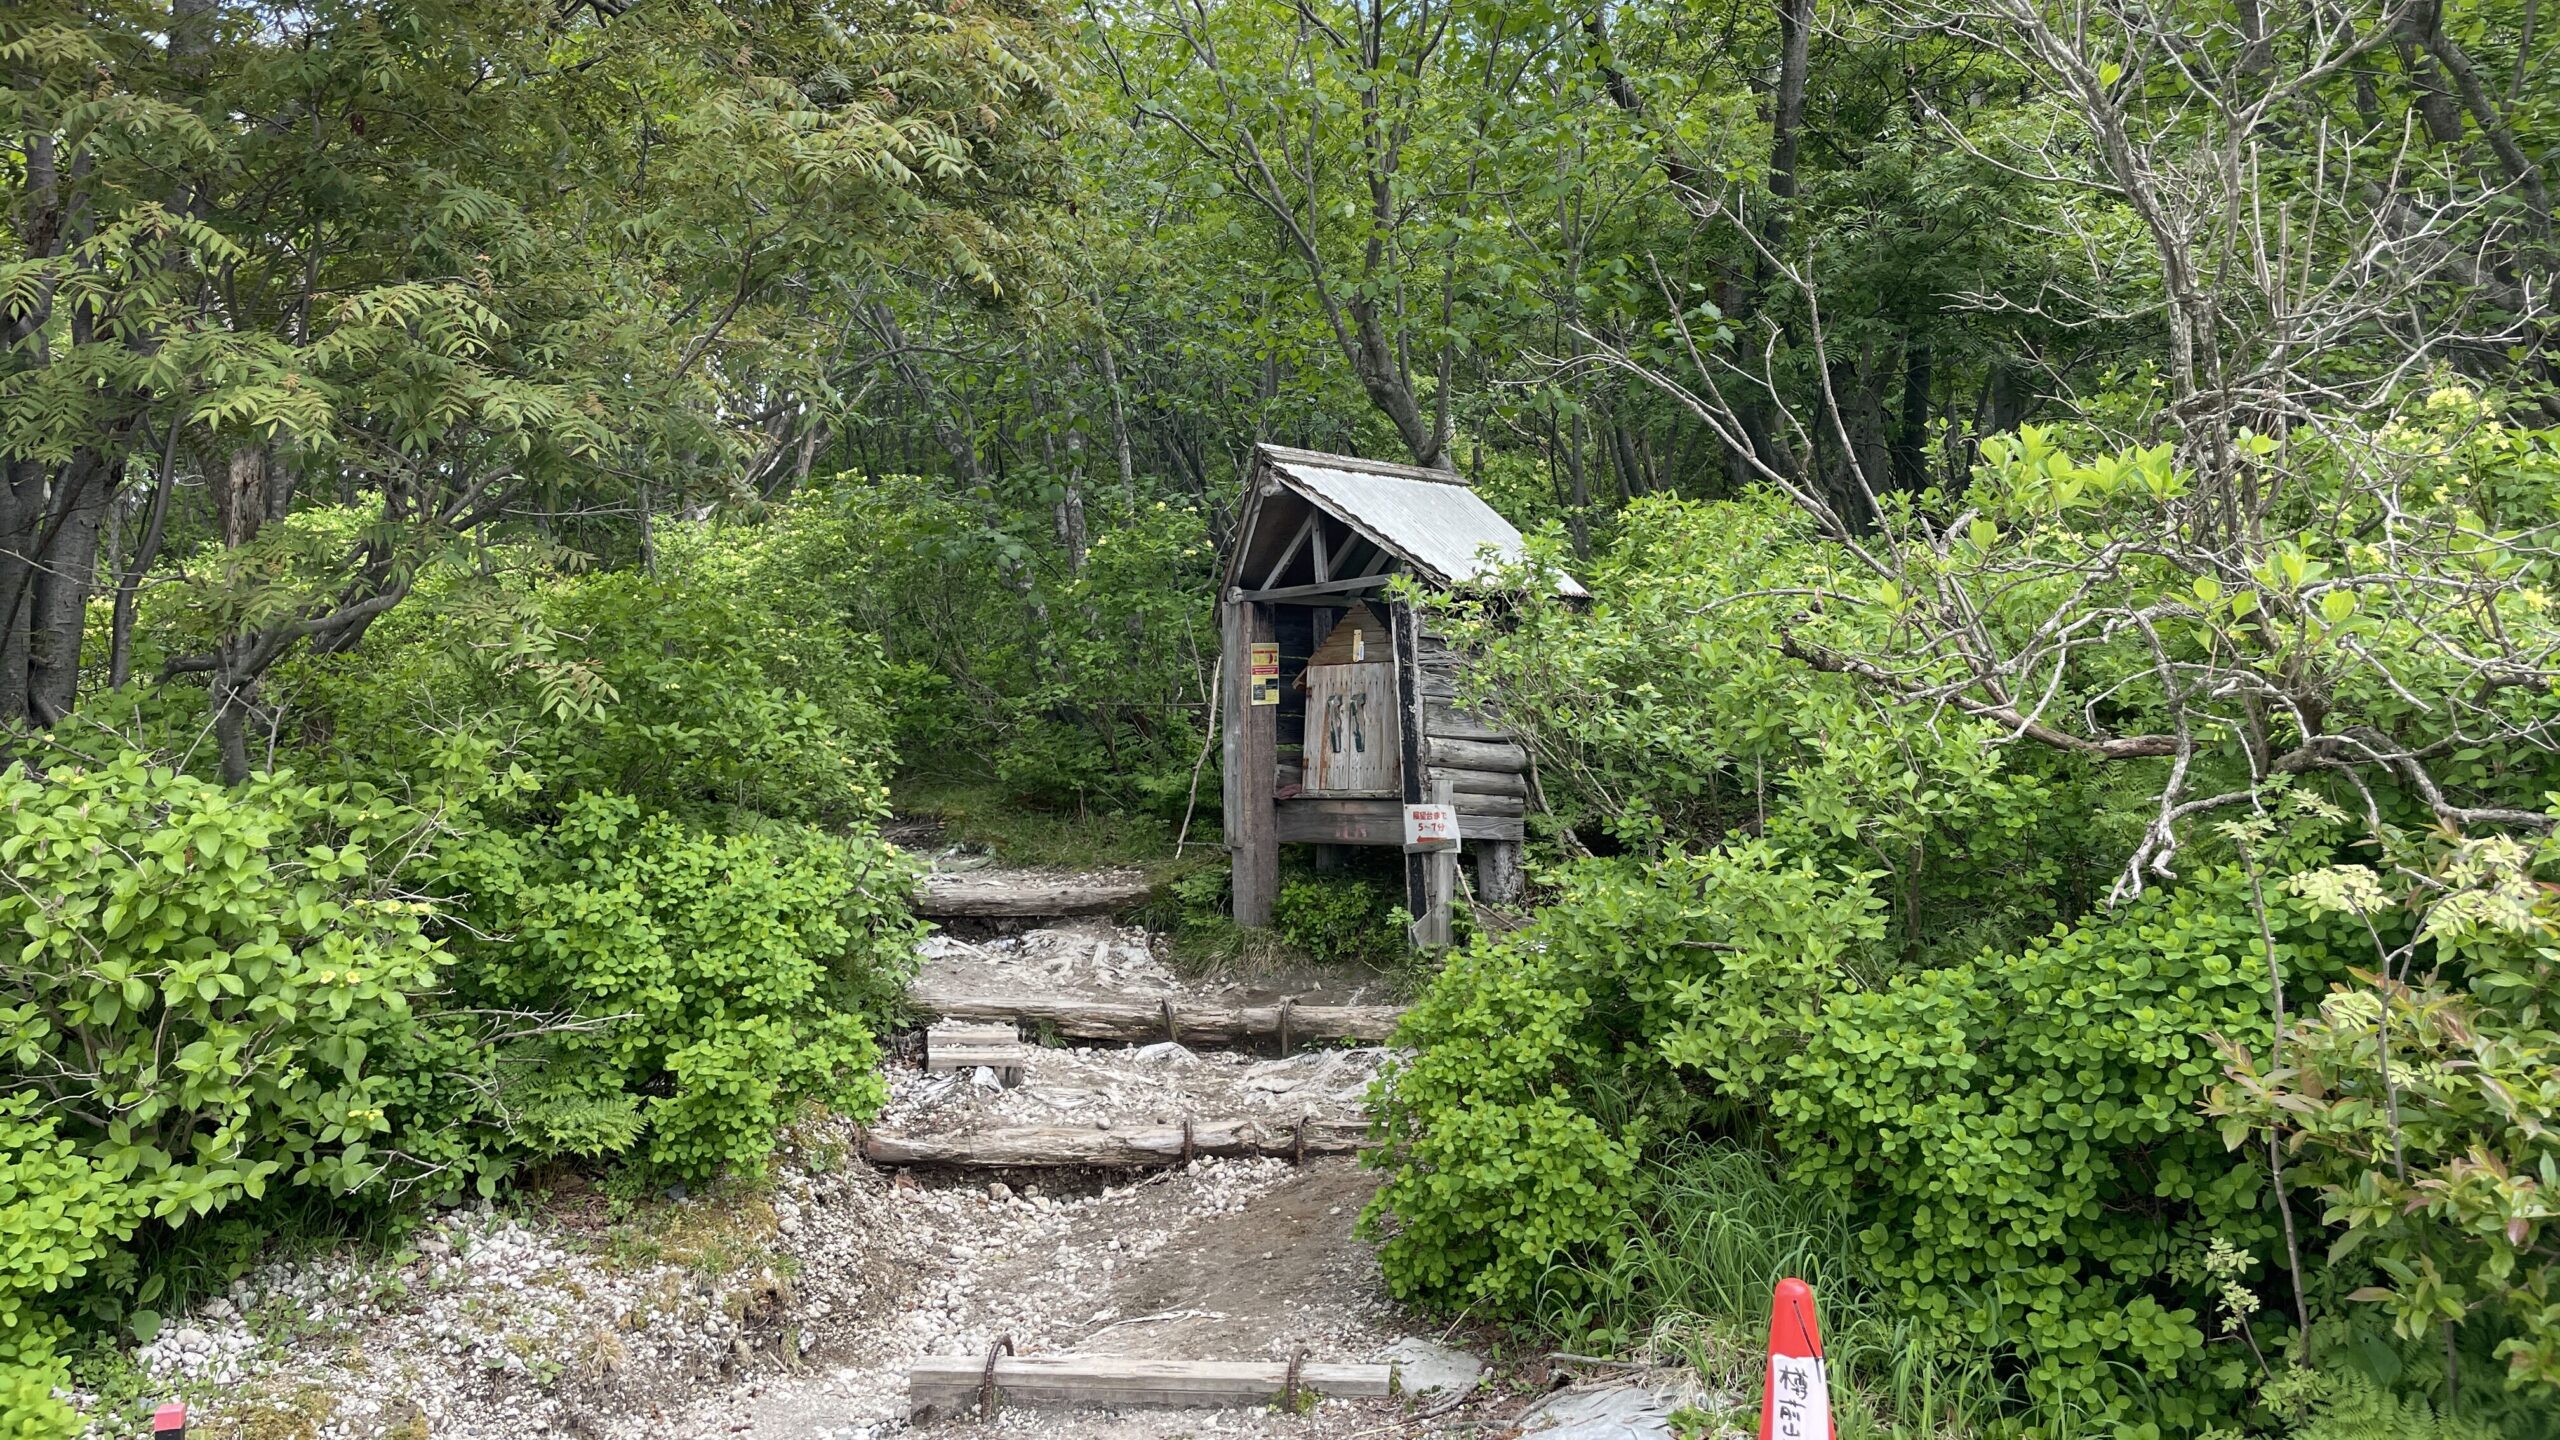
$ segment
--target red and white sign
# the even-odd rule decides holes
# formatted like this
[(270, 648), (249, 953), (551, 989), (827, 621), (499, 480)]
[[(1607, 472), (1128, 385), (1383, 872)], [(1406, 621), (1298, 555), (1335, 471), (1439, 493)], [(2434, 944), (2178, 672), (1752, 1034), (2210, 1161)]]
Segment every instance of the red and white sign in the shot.
[(1405, 848), (1410, 851), (1425, 851), (1457, 848), (1459, 842), (1458, 818), (1453, 806), (1433, 804), (1410, 804), (1405, 807)]
[(1770, 1325), (1768, 1379), (1759, 1431), (1760, 1440), (1832, 1440), (1833, 1434), (1821, 1340), (1812, 1292), (1801, 1279), (1783, 1278), (1776, 1287)]

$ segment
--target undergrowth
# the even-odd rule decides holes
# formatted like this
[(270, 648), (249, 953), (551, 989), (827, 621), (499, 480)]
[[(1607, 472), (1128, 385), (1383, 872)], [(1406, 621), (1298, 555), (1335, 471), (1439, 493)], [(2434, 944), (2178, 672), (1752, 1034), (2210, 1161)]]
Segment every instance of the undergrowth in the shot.
[(1031, 867), (1081, 869), (1131, 866), (1145, 869), (1159, 879), (1208, 863), (1224, 864), (1215, 814), (1195, 818), (1186, 855), (1175, 856), (1176, 825), (1155, 814), (1097, 807), (1069, 810), (1026, 804), (995, 781), (909, 776), (894, 786), (894, 809), (901, 815), (938, 821), (947, 842), (988, 853), (1005, 864)]
[(1604, 1256), (1559, 1268), (1541, 1288), (1532, 1312), (1541, 1329), (1579, 1344), (1642, 1350), (1689, 1364), (1712, 1391), (1740, 1399), (1736, 1409), (1714, 1416), (1716, 1434), (1753, 1425), (1765, 1372), (1770, 1301), (1777, 1281), (1793, 1275), (1815, 1291), (1833, 1385), (1835, 1427), (1842, 1439), (1981, 1434), (2003, 1414), (2015, 1416), (2015, 1397), (1981, 1352), (1950, 1353), (1934, 1348), (1875, 1296), (1859, 1268), (1847, 1210), (1824, 1194), (1783, 1180), (1772, 1157), (1734, 1141), (1717, 1141), (1680, 1148), (1651, 1163), (1643, 1173), (1628, 1238)]

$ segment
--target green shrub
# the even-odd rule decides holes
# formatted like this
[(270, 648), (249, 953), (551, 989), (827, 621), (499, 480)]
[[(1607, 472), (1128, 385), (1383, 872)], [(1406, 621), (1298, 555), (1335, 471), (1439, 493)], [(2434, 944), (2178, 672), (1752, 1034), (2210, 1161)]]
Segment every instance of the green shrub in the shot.
[(1350, 872), (1330, 872), (1289, 878), (1283, 884), (1272, 906), (1273, 928), (1285, 943), (1321, 962), (1385, 966), (1402, 958), (1408, 947), (1400, 924), (1401, 896), (1381, 876)]
[(67, 1383), (67, 1372), (54, 1350), (68, 1328), (58, 1311), (70, 1293), (131, 1234), (144, 1215), (144, 1197), (59, 1134), (56, 1117), (39, 1113), (39, 1097), (32, 1092), (0, 1097), (0, 1440), (49, 1440), (77, 1433), (80, 1424), (69, 1408), (53, 1399), (52, 1390)]
[(918, 931), (905, 906), (913, 872), (876, 838), (841, 838), (793, 828), (724, 835), (644, 810), (628, 797), (587, 793), (569, 801), (557, 823), (527, 830), (490, 831), (450, 850), (443, 878), (466, 897), (458, 988), (479, 1003), (568, 1020), (512, 1055), (505, 1125), (517, 1142), (541, 1153), (621, 1154), (638, 1148), (652, 1163), (689, 1176), (761, 1165), (777, 1129), (806, 1101), (866, 1114), (885, 1098), (870, 1028), (902, 983)]
[[(1563, 898), (1526, 930), (1462, 952), (1408, 1017), (1403, 1039), (1421, 1053), (1384, 1079), (1377, 1102), (1391, 1173), (1377, 1203), (1389, 1284), (1408, 1298), (1515, 1307), (1569, 1285), (1638, 1224), (1635, 1156), (1673, 1137), (1746, 1125), (1764, 1133), (1797, 1184), (1821, 1187), (1847, 1209), (1869, 1283), (1932, 1344), (2013, 1355), (2031, 1402), (2088, 1420), (2190, 1429), (2229, 1409), (2251, 1376), (2245, 1349), (2209, 1346), (2215, 1293), (2198, 1260), (2215, 1237), (2273, 1263), (2275, 1226), (2262, 1170), (2225, 1150), (2200, 1106), (2221, 1070), (2217, 1036), (2247, 1044), (2268, 1034), (2266, 963), (2245, 877), (2235, 868), (2194, 872), (2183, 886), (2007, 954), (1871, 980), (1887, 930), (1868, 875), (1832, 875), (1756, 841), (1652, 862), (1589, 862), (1566, 873)], [(2269, 915), (2288, 985), (2316, 987), (2343, 972), (2344, 923), (2277, 895)]]
[(165, 1273), (143, 1273), (133, 1241), (159, 1248), (202, 1218), (297, 1187), (334, 1195), (377, 1193), (429, 1170), (446, 1117), (407, 1106), (401, 1067), (425, 1029), (412, 1001), (439, 989), (448, 958), (426, 931), (431, 907), (401, 894), (383, 862), (417, 839), (420, 819), (363, 787), (307, 785), (283, 773), (224, 788), (120, 751), (100, 763), (0, 773), (0, 1005), (0, 1270), (0, 1436), (70, 1433), (47, 1393), (63, 1374), (53, 1350), (71, 1320), (126, 1320), (147, 1333)]
[(0, 893), (0, 959), (14, 1003), (0, 1006), (0, 1047), (14, 1084), (40, 1091), (86, 1153), (165, 1221), (200, 1215), (283, 1182), (345, 1192), (370, 1186), (399, 1165), (385, 1075), (372, 1058), (413, 1031), (412, 995), (434, 990), (447, 957), (425, 929), (431, 906), (399, 894), (377, 860), (414, 836), (417, 818), (360, 787), (306, 785), (283, 773), (228, 788), (171, 772), (128, 752), (95, 767), (60, 767), (39, 778), (19, 764), (0, 774), (0, 861), (11, 881)]

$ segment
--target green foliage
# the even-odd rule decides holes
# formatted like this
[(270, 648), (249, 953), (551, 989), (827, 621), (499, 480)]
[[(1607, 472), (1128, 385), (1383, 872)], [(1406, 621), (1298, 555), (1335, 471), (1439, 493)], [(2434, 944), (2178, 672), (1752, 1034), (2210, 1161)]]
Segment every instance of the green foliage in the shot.
[(374, 1060), (413, 1027), (412, 996), (438, 988), (447, 958), (426, 930), (431, 906), (398, 894), (380, 860), (415, 837), (416, 818), (364, 788), (310, 786), (281, 773), (230, 789), (171, 772), (129, 752), (98, 766), (0, 772), (0, 857), (12, 879), (0, 896), (0, 932), (12, 936), (5, 971), (14, 1003), (0, 1007), (0, 1044), (15, 1083), (36, 1087), (76, 1127), (86, 1155), (127, 1186), (154, 1219), (184, 1220), (289, 1183), (345, 1192), (375, 1184), (400, 1163), (386, 1077)]
[(72, 1141), (59, 1136), (56, 1118), (38, 1113), (37, 1095), (24, 1093), (0, 1097), (0, 1436), (8, 1440), (56, 1440), (78, 1433), (79, 1419), (50, 1393), (68, 1377), (54, 1350), (68, 1328), (54, 1311), (64, 1293), (77, 1287), (97, 1263), (109, 1258), (145, 1215), (146, 1198)]
[[(900, 752), (924, 783), (995, 781), (1016, 804), (1179, 821), (1192, 792), (1217, 649), (1211, 582), (1216, 560), (1199, 510), (1161, 501), (1097, 511), (1090, 548), (1056, 567), (1033, 567), (1031, 541), (972, 504), (940, 493), (922, 481), (891, 476), (866, 492), (844, 476), (829, 499), (861, 542), (846, 555), (842, 589), (861, 628), (880, 636), (895, 675), (895, 733)], [(1215, 768), (1202, 780), (1214, 818)]]
[[(1405, 1038), (1422, 1052), (1384, 1080), (1378, 1102), (1392, 1170), (1376, 1211), (1395, 1220), (1383, 1253), (1391, 1286), (1411, 1298), (1512, 1305), (1567, 1294), (1642, 1223), (1634, 1157), (1663, 1138), (1748, 1116), (1786, 1162), (1791, 1180), (1835, 1196), (1855, 1227), (1858, 1271), (1929, 1346), (2014, 1355), (2028, 1402), (2058, 1415), (2190, 1429), (2228, 1411), (2251, 1374), (2244, 1350), (2215, 1346), (2201, 1256), (2210, 1236), (2268, 1255), (2275, 1233), (2261, 1171), (2228, 1161), (2199, 1104), (2222, 1072), (2216, 1036), (2247, 1043), (2268, 1035), (2267, 964), (2245, 874), (2230, 867), (2008, 953), (1893, 973), (1873, 874), (1838, 875), (1752, 840), (1648, 862), (1592, 861), (1567, 870), (1560, 899), (1527, 929), (1458, 955), (1408, 1018)], [(2268, 917), (2288, 984), (2322, 983), (2345, 972), (2339, 945), (2356, 937), (2334, 917), (2278, 896)]]
[(2361, 864), (2297, 873), (2290, 889), (2369, 938), (2354, 978), (2297, 1000), (2304, 1009), (2276, 1047), (2234, 1040), (2228, 1047), (2229, 1082), (2216, 1088), (2212, 1107), (2235, 1148), (2280, 1136), (2297, 1179), (2321, 1195), (2325, 1220), (2338, 1231), (2329, 1255), (2371, 1268), (2373, 1281), (2348, 1298), (2378, 1306), (2404, 1341), (2460, 1332), (2502, 1367), (2506, 1385), (2545, 1406), (2560, 1395), (2560, 1260), (2552, 1252), (2553, 1198), (2560, 1174), (2560, 901), (2535, 875), (2560, 863), (2560, 843), (2495, 838), (2454, 844), (2409, 837), (2389, 877)]
[[(5, 1122), (23, 1139), (28, 1246), (0, 1290), (22, 1366), (59, 1374), (49, 1348), (65, 1324), (123, 1321), (146, 1334), (164, 1297), (240, 1263), (314, 1196), (357, 1215), (418, 1195), (496, 1189), (528, 1160), (579, 1156), (685, 1178), (760, 1169), (780, 1127), (813, 1104), (865, 1115), (883, 1099), (873, 1034), (912, 962), (911, 866), (877, 836), (887, 758), (878, 649), (849, 628), (831, 584), (847, 536), (828, 515), (785, 509), (754, 525), (669, 526), (656, 573), (574, 571), (548, 546), (501, 547), (418, 576), (412, 604), (382, 618), (362, 653), (297, 656), (277, 672), (276, 752), (299, 765), (226, 787), (184, 768), (209, 759), (182, 746), (204, 718), (181, 692), (126, 690), (92, 702), (90, 735), (159, 737), (159, 747), (81, 757), (57, 739), (43, 765), (0, 772), (0, 970), (0, 1058), (8, 1088), (40, 1099)], [(317, 509), (275, 526), (276, 545), (325, 551), (357, 518)], [(188, 605), (159, 602), (142, 616), (154, 648), (193, 623)], [(77, 1217), (78, 1244), (47, 1216)]]
[(1286, 878), (1273, 904), (1273, 928), (1284, 943), (1318, 961), (1383, 967), (1401, 959), (1409, 949), (1400, 919), (1403, 913), (1399, 880), (1378, 873), (1318, 872)]
[(1653, 498), (1629, 508), (1620, 543), (1575, 571), (1598, 598), (1588, 606), (1556, 600), (1526, 576), (1564, 562), (1551, 537), (1534, 545), (1522, 581), (1443, 605), (1448, 630), (1483, 653), (1468, 680), (1515, 721), (1537, 754), (1542, 782), (1561, 819), (1638, 850), (1754, 834), (1843, 871), (1874, 872), (1896, 952), (1956, 959), (1986, 946), (2012, 946), (2086, 907), (2104, 880), (2114, 841), (2132, 830), (2111, 783), (1996, 744), (1998, 729), (1950, 715), (1924, 726), (1879, 705), (1854, 677), (1818, 671), (1784, 654), (1779, 637), (1797, 618), (1802, 590), (1831, 576), (1834, 560), (1799, 513), (1766, 495), (1712, 505)]
[(466, 897), (457, 986), (466, 998), (511, 1011), (576, 1017), (521, 1057), (505, 1122), (514, 1141), (535, 1153), (638, 1153), (672, 1173), (699, 1178), (722, 1168), (758, 1168), (780, 1126), (805, 1102), (866, 1115), (886, 1098), (869, 1025), (892, 1002), (918, 932), (904, 905), (913, 872), (877, 842), (788, 829), (722, 836), (663, 813), (648, 815), (629, 797), (590, 792), (570, 801), (554, 825), (491, 833), (451, 849), (442, 878)]
[(2278, 1376), (2265, 1387), (2265, 1402), (2285, 1423), (2285, 1440), (2499, 1440), (2503, 1432), (2493, 1424), (2442, 1413), (2424, 1397), (2396, 1395), (2371, 1378), (2350, 1369), (2297, 1370)]

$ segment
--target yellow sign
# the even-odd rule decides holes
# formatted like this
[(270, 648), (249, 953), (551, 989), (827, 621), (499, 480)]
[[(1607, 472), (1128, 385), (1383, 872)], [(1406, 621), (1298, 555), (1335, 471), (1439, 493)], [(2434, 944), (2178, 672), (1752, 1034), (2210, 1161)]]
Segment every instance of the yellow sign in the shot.
[(1279, 648), (1276, 642), (1254, 642), (1250, 648), (1249, 668), (1250, 684), (1250, 703), (1254, 706), (1277, 706), (1280, 702), (1279, 665)]

